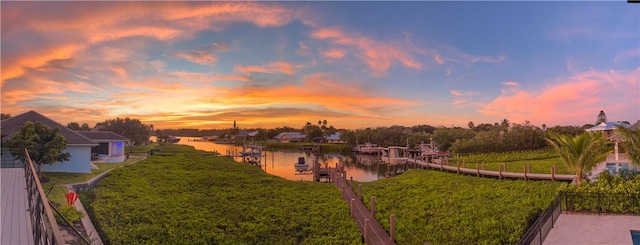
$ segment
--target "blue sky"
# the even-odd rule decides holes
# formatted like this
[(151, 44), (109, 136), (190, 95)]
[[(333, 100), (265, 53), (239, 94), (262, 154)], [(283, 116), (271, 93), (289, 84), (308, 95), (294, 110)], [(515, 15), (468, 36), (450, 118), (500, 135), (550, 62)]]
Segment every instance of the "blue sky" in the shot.
[(135, 117), (161, 128), (226, 128), (236, 120), (241, 127), (301, 126), (308, 121), (326, 120), (337, 128), (353, 128), (418, 124), (466, 126), (468, 122), (491, 123), (507, 119), (515, 123), (529, 121), (535, 125), (581, 125), (594, 122), (600, 110), (605, 110), (609, 120), (637, 121), (640, 117), (640, 5), (621, 2), (231, 2), (2, 2), (2, 113), (18, 114), (28, 110), (36, 110), (61, 122), (96, 122), (115, 117)]

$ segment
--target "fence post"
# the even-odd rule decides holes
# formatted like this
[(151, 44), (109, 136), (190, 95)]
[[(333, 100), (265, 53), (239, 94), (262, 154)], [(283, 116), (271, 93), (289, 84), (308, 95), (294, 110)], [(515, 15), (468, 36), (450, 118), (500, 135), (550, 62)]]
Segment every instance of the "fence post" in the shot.
[(479, 177), (480, 176), (479, 167), (479, 163), (476, 163), (476, 171), (477, 169), (476, 173), (476, 177)]
[(525, 164), (523, 167), (524, 175), (524, 179), (527, 180), (527, 167)]
[(368, 234), (369, 232), (368, 233), (369, 228), (368, 230), (369, 224), (369, 219), (367, 218), (365, 218), (364, 223), (364, 238), (365, 244), (367, 244), (368, 238)]
[(375, 196), (372, 196), (371, 199), (370, 207), (370, 211), (371, 215), (375, 217)]
[(395, 214), (391, 214), (390, 217), (390, 236), (391, 240), (394, 240), (395, 234)]
[(556, 169), (555, 165), (556, 164), (552, 165), (551, 172), (551, 177), (552, 181), (555, 181), (555, 175)]
[(350, 209), (352, 218), (356, 219), (355, 218), (355, 199), (352, 198), (350, 202)]
[(350, 179), (350, 187), (353, 187), (353, 176), (351, 176)]
[(499, 179), (502, 179), (502, 165), (499, 165), (499, 177), (498, 175)]
[(460, 171), (460, 165), (459, 161), (456, 162), (457, 168), (457, 172), (459, 175)]
[(507, 165), (505, 162), (504, 167), (504, 172), (507, 172)]

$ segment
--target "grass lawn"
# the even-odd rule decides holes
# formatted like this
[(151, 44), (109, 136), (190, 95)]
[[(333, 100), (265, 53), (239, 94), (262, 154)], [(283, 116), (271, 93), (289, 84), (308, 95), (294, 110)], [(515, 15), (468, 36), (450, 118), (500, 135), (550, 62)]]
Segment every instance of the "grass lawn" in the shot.
[(556, 189), (562, 183), (547, 181), (502, 180), (488, 178), (480, 178), (430, 170), (412, 170), (395, 177), (371, 182), (360, 183), (364, 188), (364, 203), (369, 206), (371, 196), (376, 196), (376, 218), (388, 232), (389, 226), (389, 215), (396, 214), (397, 244), (420, 244), (427, 242), (434, 244), (513, 244), (517, 243), (532, 221), (549, 205), (557, 193)]
[(101, 181), (98, 187), (87, 193), (80, 193), (83, 202), (105, 242), (113, 244), (340, 244), (361, 244), (359, 230), (350, 216), (348, 205), (341, 199), (339, 191), (332, 185), (324, 183), (291, 181), (267, 174), (259, 168), (235, 162), (228, 158), (191, 154), (184, 148), (179, 150), (188, 153), (163, 156), (154, 156), (126, 168), (115, 169)]

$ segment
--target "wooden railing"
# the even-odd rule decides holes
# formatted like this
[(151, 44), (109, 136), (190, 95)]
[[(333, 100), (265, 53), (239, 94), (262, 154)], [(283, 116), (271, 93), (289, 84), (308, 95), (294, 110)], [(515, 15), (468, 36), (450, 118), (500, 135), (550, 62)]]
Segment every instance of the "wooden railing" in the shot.
[(50, 207), (47, 199), (32, 161), (27, 150), (25, 149), (26, 158), (25, 165), (25, 175), (29, 208), (34, 239), (35, 244), (55, 245), (60, 244), (65, 244), (61, 233), (57, 223)]

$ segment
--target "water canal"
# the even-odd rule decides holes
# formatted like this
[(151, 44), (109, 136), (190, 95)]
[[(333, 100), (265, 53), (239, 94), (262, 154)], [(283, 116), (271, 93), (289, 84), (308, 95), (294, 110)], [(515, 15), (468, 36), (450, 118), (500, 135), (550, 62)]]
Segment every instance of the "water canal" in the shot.
[[(382, 164), (377, 164), (381, 161), (380, 157), (364, 155), (352, 156), (347, 156), (339, 154), (330, 154), (320, 152), (318, 160), (322, 167), (328, 166), (333, 167), (339, 162), (344, 162), (348, 176), (353, 176), (354, 180), (365, 182), (377, 180), (385, 177), (387, 170), (386, 165)], [(303, 174), (295, 170), (294, 165), (298, 160), (299, 157), (304, 157), (307, 162), (311, 163), (314, 157), (312, 153), (301, 151), (290, 151), (280, 150), (274, 151), (269, 149), (265, 149), (266, 156), (261, 161), (261, 168), (267, 173), (291, 180), (313, 181), (311, 173)], [(224, 155), (227, 151), (238, 152), (242, 151), (242, 147), (224, 144), (217, 144), (212, 142), (194, 141), (201, 138), (189, 137), (181, 137), (179, 144), (189, 145), (194, 147), (199, 150), (212, 151), (216, 151)], [(242, 161), (239, 157), (235, 161)]]

